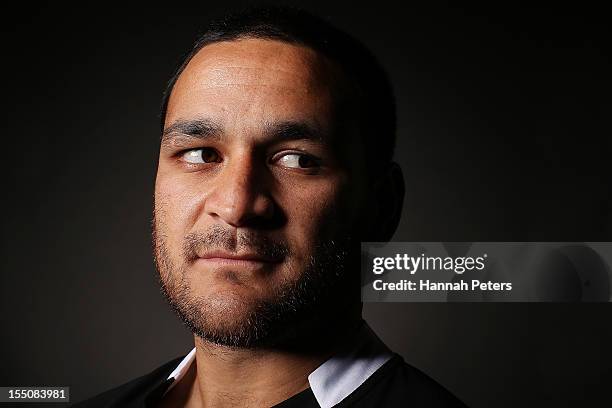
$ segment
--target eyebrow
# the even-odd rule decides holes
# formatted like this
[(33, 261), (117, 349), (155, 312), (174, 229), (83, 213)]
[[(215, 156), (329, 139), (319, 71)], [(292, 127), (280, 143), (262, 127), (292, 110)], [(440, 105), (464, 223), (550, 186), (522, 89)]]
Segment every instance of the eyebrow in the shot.
[[(206, 119), (194, 119), (190, 120), (178, 120), (163, 130), (161, 140), (162, 144), (166, 144), (177, 138), (185, 137), (199, 139), (221, 139), (223, 136), (223, 126), (212, 120)], [(265, 124), (263, 133), (266, 140), (276, 141), (303, 140), (309, 140), (320, 143), (324, 141), (324, 136), (318, 127), (305, 122), (297, 121), (279, 121)]]
[(270, 123), (266, 124), (264, 133), (265, 133), (267, 139), (278, 140), (310, 140), (318, 142), (324, 142), (324, 136), (318, 127), (309, 124), (305, 122), (291, 121), (282, 121), (280, 122)]
[(207, 119), (194, 119), (192, 120), (178, 120), (166, 128), (164, 130), (162, 134), (162, 143), (167, 143), (170, 139), (175, 138), (171, 135), (176, 134), (193, 138), (201, 139), (210, 138), (220, 138), (222, 133), (222, 126), (211, 120)]

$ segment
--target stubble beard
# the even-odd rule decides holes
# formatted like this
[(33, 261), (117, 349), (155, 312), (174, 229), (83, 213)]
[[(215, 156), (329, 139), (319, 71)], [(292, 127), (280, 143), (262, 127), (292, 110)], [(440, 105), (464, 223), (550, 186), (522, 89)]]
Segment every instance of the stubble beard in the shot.
[(183, 238), (182, 259), (178, 262), (174, 261), (168, 249), (167, 238), (154, 214), (153, 221), (153, 233), (154, 255), (162, 294), (187, 328), (204, 341), (228, 347), (251, 348), (289, 346), (306, 338), (312, 333), (313, 327), (324, 325), (345, 303), (345, 291), (351, 288), (346, 265), (352, 238), (347, 235), (343, 238), (322, 240), (317, 244), (297, 280), (281, 282), (271, 295), (264, 299), (258, 299), (248, 302), (224, 299), (222, 295), (206, 297), (196, 295), (188, 278), (187, 269), (198, 248), (203, 245), (225, 248), (245, 246), (262, 252), (290, 255), (288, 246), (282, 243), (272, 243), (253, 235), (241, 235), (236, 237), (231, 233), (218, 227), (200, 234), (189, 234)]

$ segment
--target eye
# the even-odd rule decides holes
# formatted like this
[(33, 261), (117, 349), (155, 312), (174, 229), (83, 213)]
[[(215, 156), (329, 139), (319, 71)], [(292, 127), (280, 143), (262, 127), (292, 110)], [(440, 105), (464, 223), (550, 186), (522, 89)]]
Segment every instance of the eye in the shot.
[(311, 156), (303, 154), (293, 153), (282, 155), (278, 160), (281, 165), (291, 168), (303, 169), (316, 167), (320, 164), (317, 159)]
[(198, 149), (193, 149), (185, 152), (182, 156), (183, 160), (189, 163), (194, 164), (210, 163), (215, 162), (219, 162), (220, 160), (219, 154), (213, 149), (209, 148), (202, 148)]

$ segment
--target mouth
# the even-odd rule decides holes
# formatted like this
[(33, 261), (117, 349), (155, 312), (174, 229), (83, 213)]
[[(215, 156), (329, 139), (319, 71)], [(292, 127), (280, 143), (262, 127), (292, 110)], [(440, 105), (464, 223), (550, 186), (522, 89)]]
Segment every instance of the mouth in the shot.
[(244, 268), (256, 268), (280, 263), (282, 259), (263, 255), (256, 253), (236, 253), (221, 251), (212, 251), (202, 254), (197, 258), (196, 262), (213, 266), (226, 266)]

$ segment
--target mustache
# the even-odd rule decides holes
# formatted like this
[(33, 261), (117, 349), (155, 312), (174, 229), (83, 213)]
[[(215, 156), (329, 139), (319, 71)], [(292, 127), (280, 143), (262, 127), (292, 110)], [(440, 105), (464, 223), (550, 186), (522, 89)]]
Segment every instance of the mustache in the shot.
[(288, 256), (290, 252), (286, 243), (274, 241), (267, 237), (255, 232), (246, 230), (242, 231), (237, 231), (232, 228), (225, 228), (219, 225), (214, 225), (206, 231), (191, 232), (186, 235), (183, 240), (183, 258), (189, 262), (195, 261), (204, 250), (222, 250), (235, 253), (246, 252), (254, 252), (266, 257), (274, 259), (279, 259)]

